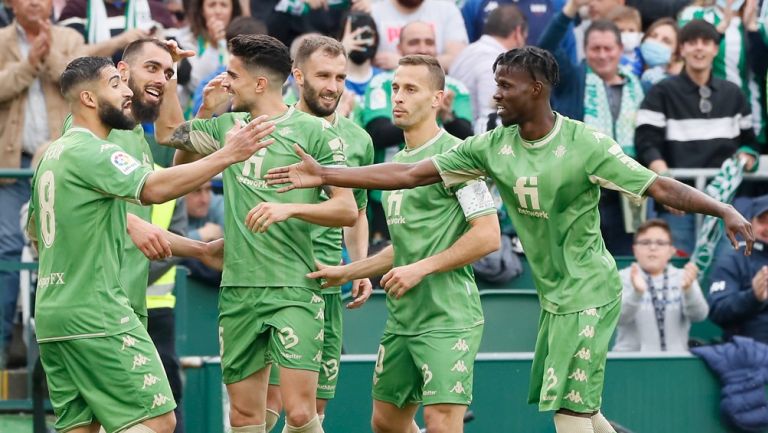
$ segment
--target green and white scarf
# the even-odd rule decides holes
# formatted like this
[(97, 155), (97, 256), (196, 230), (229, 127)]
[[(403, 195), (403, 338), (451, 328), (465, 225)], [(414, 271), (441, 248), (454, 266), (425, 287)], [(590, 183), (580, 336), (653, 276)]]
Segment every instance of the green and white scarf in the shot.
[[(108, 40), (112, 37), (104, 0), (88, 0), (88, 7), (86, 27), (87, 31), (87, 43), (92, 44), (102, 42)], [(126, 5), (125, 14), (125, 24), (124, 29), (128, 30), (137, 28), (141, 29), (148, 30), (152, 27), (153, 22), (149, 5), (147, 0), (128, 0)]]
[(632, 157), (635, 157), (634, 139), (636, 124), (636, 116), (644, 96), (640, 80), (630, 72), (620, 69), (618, 74), (624, 79), (625, 83), (622, 87), (622, 99), (618, 118), (614, 121), (610, 108), (604, 81), (587, 66), (586, 79), (586, 84), (584, 96), (584, 123), (613, 138), (621, 147), (624, 153)]

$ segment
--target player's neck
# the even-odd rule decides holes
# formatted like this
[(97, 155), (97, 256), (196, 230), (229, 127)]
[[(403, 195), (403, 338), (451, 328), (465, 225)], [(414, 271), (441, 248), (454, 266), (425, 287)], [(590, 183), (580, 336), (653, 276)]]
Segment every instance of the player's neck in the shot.
[(407, 130), (404, 130), (405, 145), (407, 149), (412, 150), (417, 148), (428, 142), (436, 136), (440, 132), (440, 128), (434, 120), (415, 125)]
[(253, 118), (263, 115), (269, 116), (270, 118), (277, 117), (283, 114), (288, 110), (288, 106), (284, 103), (281, 94), (276, 97), (272, 97), (266, 96), (256, 103), (254, 105), (250, 113)]
[(87, 129), (102, 140), (106, 140), (112, 128), (109, 127), (102, 122), (97, 116), (92, 118), (80, 115), (81, 114), (73, 114), (72, 127), (77, 127)]
[(546, 136), (554, 128), (556, 117), (549, 107), (546, 107), (546, 110), (539, 113), (534, 113), (530, 118), (519, 124), (519, 133), (522, 138), (527, 141), (536, 141)]

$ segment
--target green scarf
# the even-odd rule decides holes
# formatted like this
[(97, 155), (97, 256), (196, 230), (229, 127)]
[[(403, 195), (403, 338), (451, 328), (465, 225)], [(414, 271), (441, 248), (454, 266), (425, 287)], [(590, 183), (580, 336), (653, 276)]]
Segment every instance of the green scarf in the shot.
[(605, 87), (604, 81), (587, 66), (586, 77), (586, 83), (584, 97), (584, 123), (613, 138), (621, 147), (625, 154), (635, 157), (634, 138), (636, 123), (636, 116), (644, 96), (639, 79), (629, 72), (619, 69), (619, 75), (626, 81), (622, 88), (622, 97), (619, 115), (615, 122), (612, 116)]

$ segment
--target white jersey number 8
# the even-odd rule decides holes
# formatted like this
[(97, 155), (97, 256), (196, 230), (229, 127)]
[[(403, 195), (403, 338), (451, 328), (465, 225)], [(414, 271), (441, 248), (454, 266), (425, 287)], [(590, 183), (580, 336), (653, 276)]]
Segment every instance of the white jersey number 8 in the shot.
[(55, 191), (54, 174), (50, 170), (43, 173), (38, 184), (38, 200), (40, 205), (39, 216), (41, 232), (44, 244), (47, 248), (51, 247), (55, 239), (56, 229), (54, 205), (55, 201)]

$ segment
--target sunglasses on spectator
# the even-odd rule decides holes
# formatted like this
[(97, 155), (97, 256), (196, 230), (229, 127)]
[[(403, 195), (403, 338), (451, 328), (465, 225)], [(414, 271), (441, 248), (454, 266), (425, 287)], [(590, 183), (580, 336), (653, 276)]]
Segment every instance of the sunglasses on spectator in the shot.
[(655, 246), (660, 247), (664, 247), (669, 246), (673, 243), (671, 241), (659, 240), (654, 240), (647, 239), (643, 240), (635, 241), (635, 245), (637, 245), (645, 247)]
[(704, 114), (709, 114), (712, 110), (713, 106), (709, 98), (710, 98), (712, 94), (712, 90), (707, 86), (699, 86), (699, 93), (700, 97), (699, 106), (700, 111)]

